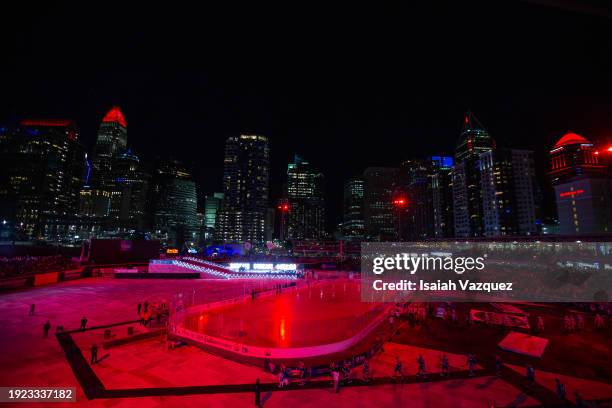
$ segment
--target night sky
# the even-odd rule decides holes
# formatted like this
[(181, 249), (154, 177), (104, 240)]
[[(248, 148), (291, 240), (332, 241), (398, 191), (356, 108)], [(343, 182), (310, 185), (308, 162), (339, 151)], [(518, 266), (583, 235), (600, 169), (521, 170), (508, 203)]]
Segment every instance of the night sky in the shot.
[(225, 138), (243, 132), (256, 132), (270, 136), (272, 161), (272, 199), (279, 198), (288, 160), (297, 152), (326, 174), (330, 227), (340, 218), (342, 182), (373, 165), (396, 165), (405, 159), (440, 153), (453, 154), (465, 111), (470, 108), (501, 146), (535, 149), (541, 173), (545, 151), (568, 129), (594, 140), (612, 140), (612, 14), (599, 8), (604, 2), (545, 1), (429, 2), (416, 8), (357, 8), (354, 2), (343, 10), (300, 8), (263, 8), (261, 1), (248, 10), (237, 4), (230, 9), (194, 8), (194, 3), (164, 2), (162, 7), (148, 1), (135, 8), (124, 3), (23, 5), (2, 13), (0, 28), (0, 123), (11, 123), (23, 117), (65, 117), (77, 120), (83, 142), (91, 148), (102, 115), (114, 104), (120, 105), (128, 122), (128, 146), (147, 160), (169, 154), (192, 167), (203, 192), (220, 190)]

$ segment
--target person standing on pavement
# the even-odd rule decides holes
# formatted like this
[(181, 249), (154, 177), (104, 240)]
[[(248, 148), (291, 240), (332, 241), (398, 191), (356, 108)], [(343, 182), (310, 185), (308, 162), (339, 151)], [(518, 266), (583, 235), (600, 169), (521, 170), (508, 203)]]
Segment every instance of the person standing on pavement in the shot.
[(260, 379), (258, 378), (257, 377), (254, 390), (255, 396), (255, 406), (259, 408), (260, 406), (261, 408), (261, 404), (260, 391), (261, 393), (260, 386)]

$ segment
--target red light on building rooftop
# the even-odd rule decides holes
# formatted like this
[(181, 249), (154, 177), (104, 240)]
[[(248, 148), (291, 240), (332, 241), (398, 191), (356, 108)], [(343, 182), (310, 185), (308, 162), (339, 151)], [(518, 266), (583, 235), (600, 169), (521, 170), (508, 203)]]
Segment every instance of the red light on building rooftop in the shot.
[(283, 212), (287, 212), (289, 210), (289, 206), (286, 204), (282, 205), (280, 205), (276, 208), (279, 208), (277, 209)]
[(559, 147), (577, 144), (591, 144), (591, 142), (582, 136), (572, 132), (568, 132), (561, 137), (555, 144), (553, 149), (559, 148)]
[(20, 122), (20, 126), (37, 127), (65, 127), (71, 125), (72, 121), (68, 119), (25, 119)]
[(103, 119), (103, 122), (107, 123), (110, 122), (117, 122), (122, 126), (127, 128), (127, 124), (123, 114), (118, 106), (113, 106), (106, 114)]

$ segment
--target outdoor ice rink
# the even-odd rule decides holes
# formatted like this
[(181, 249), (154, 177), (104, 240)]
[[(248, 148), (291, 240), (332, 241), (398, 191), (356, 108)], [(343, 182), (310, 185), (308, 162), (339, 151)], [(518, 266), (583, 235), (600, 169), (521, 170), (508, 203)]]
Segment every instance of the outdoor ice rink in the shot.
[[(554, 400), (554, 377), (562, 377), (571, 400), (576, 389), (586, 398), (604, 400), (612, 398), (612, 389), (607, 372), (611, 358), (609, 339), (605, 333), (561, 336), (551, 327), (551, 345), (538, 366), (537, 385), (532, 392), (525, 393), (523, 378), (525, 363), (534, 361), (504, 353), (505, 368), (503, 378), (496, 378), (484, 356), (474, 378), (468, 378), (465, 371), (465, 352), (473, 351), (485, 356), (496, 353), (496, 344), (503, 335), (495, 328), (470, 333), (461, 328), (447, 328), (438, 320), (432, 321), (428, 329), (401, 324), (398, 337), (385, 344), (385, 351), (375, 356), (369, 364), (377, 385), (342, 387), (339, 394), (334, 394), (325, 377), (313, 388), (294, 387), (288, 391), (278, 391), (276, 376), (265, 372), (260, 367), (241, 364), (190, 346), (168, 351), (161, 337), (100, 351), (103, 361), (90, 367), (107, 391), (98, 399), (88, 400), (54, 333), (57, 325), (63, 325), (66, 330), (78, 329), (80, 317), (87, 316), (89, 327), (136, 320), (136, 304), (147, 299), (149, 303), (167, 301), (176, 293), (197, 293), (211, 302), (249, 293), (251, 288), (263, 289), (261, 282), (201, 280), (122, 280), (110, 278), (90, 278), (53, 285), (0, 294), (0, 350), (0, 386), (76, 386), (78, 403), (52, 404), (19, 404), (14, 406), (176, 407), (236, 407), (251, 406), (253, 402), (252, 386), (257, 377), (272, 390), (262, 393), (266, 407), (307, 406), (338, 407), (385, 406), (448, 407), (535, 406), (542, 400)], [(322, 320), (328, 327), (343, 319), (367, 310), (371, 305), (359, 306), (357, 286), (337, 282), (323, 292), (323, 298), (311, 303), (317, 291), (312, 289), (307, 302), (306, 289), (297, 296), (272, 296), (247, 303), (244, 312), (268, 319), (267, 326), (276, 320), (273, 310), (286, 310), (285, 337), (289, 343), (296, 337), (294, 326)], [(103, 328), (73, 334), (72, 338), (88, 364), (90, 344), (103, 342)], [(395, 356), (400, 356), (404, 364), (407, 381), (404, 385), (390, 382)], [(416, 356), (423, 354), (428, 363), (429, 378), (424, 382), (415, 381)], [(440, 378), (437, 362), (443, 353), (449, 356), (452, 378)], [(52, 326), (50, 338), (43, 338), (42, 324), (49, 319)], [(280, 325), (267, 336), (268, 341), (279, 341)], [(548, 307), (550, 320), (559, 319), (557, 308)], [(30, 303), (36, 303), (36, 315), (27, 316)], [(239, 316), (241, 309), (231, 310), (233, 316)], [(333, 309), (337, 315), (327, 315)], [(354, 375), (362, 375), (359, 368)]]
[(216, 308), (206, 311), (189, 314), (185, 322), (185, 327), (190, 330), (250, 345), (266, 347), (307, 347), (335, 343), (349, 338), (355, 335), (381, 313), (380, 304), (360, 302), (360, 287), (358, 281), (340, 280), (320, 285), (304, 286), (296, 290), (288, 290), (278, 295), (257, 297), (252, 301)]

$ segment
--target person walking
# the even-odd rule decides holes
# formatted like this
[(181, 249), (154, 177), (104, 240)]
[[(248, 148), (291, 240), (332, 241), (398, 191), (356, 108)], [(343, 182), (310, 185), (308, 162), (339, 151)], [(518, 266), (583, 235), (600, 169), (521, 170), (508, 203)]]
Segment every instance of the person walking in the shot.
[(149, 304), (148, 305), (148, 301), (145, 301), (144, 304), (144, 313), (147, 313)]
[(80, 331), (84, 331), (86, 328), (87, 321), (88, 321), (86, 317), (84, 315), (80, 322)]
[(476, 357), (475, 355), (470, 353), (467, 358), (467, 362), (469, 373), (469, 377), (473, 377), (475, 376), (475, 372), (474, 372), (476, 364)]
[(526, 376), (529, 389), (530, 388), (535, 384), (535, 370), (532, 365), (527, 365)]
[(35, 312), (35, 304), (33, 303), (30, 305), (29, 316), (33, 316)]
[(495, 365), (496, 375), (498, 378), (501, 377), (502, 370), (502, 366), (503, 366), (501, 357), (498, 355), (496, 355), (495, 360)]
[(93, 343), (91, 347), (91, 357), (90, 364), (93, 365), (98, 363), (98, 347), (96, 343)]
[(257, 377), (254, 389), (255, 399), (255, 407), (261, 407), (261, 403), (260, 392), (261, 392), (260, 385), (260, 379), (258, 378)]
[(540, 316), (538, 316), (537, 321), (537, 329), (538, 333), (542, 333), (543, 332), (545, 327), (544, 324), (543, 318)]
[(560, 382), (559, 378), (555, 378), (555, 385), (557, 397), (562, 401), (566, 401), (566, 392), (564, 384)]
[(363, 371), (363, 381), (367, 383), (369, 383), (370, 380), (369, 375), (369, 363), (367, 359), (365, 359), (363, 365), (362, 369)]
[(48, 334), (50, 330), (51, 326), (50, 322), (48, 319), (43, 326), (44, 337), (47, 338), (48, 338)]
[(340, 376), (339, 369), (336, 367), (334, 367), (332, 371), (332, 375), (334, 387), (334, 392), (337, 393), (339, 392), (339, 384)]
[(418, 369), (416, 376), (418, 378), (422, 376), (424, 378), (426, 378), (426, 372), (425, 361), (421, 353), (420, 353), (417, 359)]
[(137, 313), (139, 317), (141, 312), (142, 306), (141, 302), (140, 301), (137, 306)]
[(449, 362), (448, 358), (446, 354), (443, 354), (441, 357), (441, 363), (440, 361), (441, 371), (441, 376), (445, 377), (449, 375)]
[(396, 356), (396, 359), (393, 373), (393, 377), (394, 381), (396, 379), (396, 375), (399, 375), (400, 377), (400, 382), (403, 382), (403, 378), (402, 363), (399, 357), (400, 356)]

